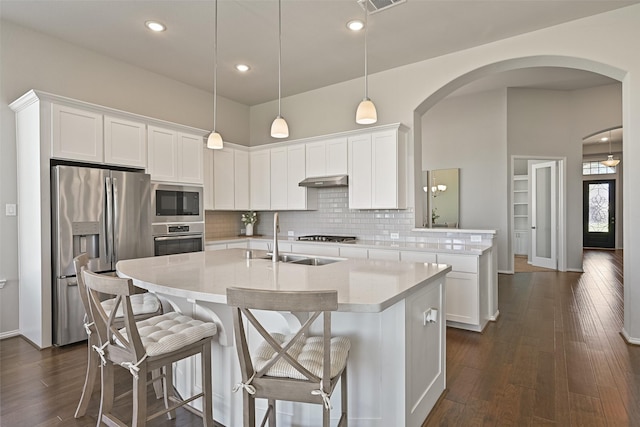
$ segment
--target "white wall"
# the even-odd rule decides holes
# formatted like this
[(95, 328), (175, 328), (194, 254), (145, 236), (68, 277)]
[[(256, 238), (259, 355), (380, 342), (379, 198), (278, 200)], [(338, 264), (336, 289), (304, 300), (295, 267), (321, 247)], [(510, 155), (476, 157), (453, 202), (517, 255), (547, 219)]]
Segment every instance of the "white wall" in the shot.
[(498, 246), (498, 270), (507, 270), (508, 262), (505, 249), (508, 239), (507, 225), (508, 221), (507, 195), (506, 128), (507, 107), (505, 89), (470, 95), (447, 98), (428, 111), (422, 118), (422, 170), (459, 168), (460, 208), (460, 227), (464, 229), (493, 229), (498, 231), (496, 238)]
[[(370, 96), (377, 106), (379, 123), (403, 122), (419, 133), (420, 123), (414, 123), (414, 110), (418, 111), (418, 118), (436, 102), (475, 77), (510, 69), (538, 66), (563, 66), (598, 72), (623, 82), (623, 102), (624, 150), (626, 162), (640, 162), (640, 123), (636, 120), (640, 113), (640, 57), (637, 53), (640, 41), (640, 5), (634, 5), (610, 12), (487, 44), (477, 47), (371, 75), (369, 82)], [(356, 106), (361, 97), (361, 78), (283, 99), (283, 114), (288, 120), (293, 138), (298, 138), (356, 128), (353, 117)], [(623, 333), (640, 341), (640, 278), (640, 264), (632, 262), (631, 256), (640, 248), (640, 221), (631, 222), (632, 212), (640, 212), (640, 193), (632, 194), (627, 185), (624, 190), (625, 246), (625, 283), (632, 285), (625, 286), (625, 325)], [(276, 114), (277, 102), (251, 107), (251, 145), (268, 142), (268, 125)], [(624, 182), (640, 182), (640, 168), (624, 168)], [(416, 145), (416, 162), (422, 147)], [(313, 109), (313, 114), (306, 114), (308, 108)]]
[[(15, 128), (15, 116), (7, 105), (29, 90), (35, 89), (164, 120), (204, 129), (211, 129), (213, 120), (212, 115), (213, 101), (212, 94), (86, 50), (79, 47), (5, 21), (0, 21), (0, 240), (0, 278), (8, 278), (8, 283), (0, 292), (0, 337), (18, 329), (18, 287), (17, 218), (4, 216), (5, 203), (17, 203)], [(219, 97), (217, 124), (225, 140), (245, 145), (249, 143), (249, 107), (223, 98)]]

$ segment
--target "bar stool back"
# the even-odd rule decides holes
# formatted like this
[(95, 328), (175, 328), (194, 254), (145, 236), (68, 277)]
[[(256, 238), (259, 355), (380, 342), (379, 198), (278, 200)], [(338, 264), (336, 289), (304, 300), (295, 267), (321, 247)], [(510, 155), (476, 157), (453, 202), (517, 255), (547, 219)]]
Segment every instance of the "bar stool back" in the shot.
[[(323, 405), (323, 426), (329, 427), (331, 405), (330, 398), (339, 380), (341, 384), (341, 416), (337, 426), (347, 426), (347, 363), (350, 341), (344, 337), (331, 337), (331, 311), (337, 310), (337, 291), (299, 292), (228, 288), (227, 293), (227, 302), (233, 309), (234, 332), (241, 371), (242, 381), (233, 391), (243, 390), (244, 427), (255, 426), (255, 398), (268, 399), (268, 408), (261, 425), (265, 425), (267, 418), (271, 427), (275, 427), (276, 417), (276, 401), (280, 400), (318, 404)], [(299, 330), (288, 336), (277, 333), (269, 333), (254, 314), (254, 310), (283, 311), (297, 313), (308, 313), (308, 317)], [(250, 352), (247, 331), (251, 326), (265, 339), (254, 352)], [(323, 318), (320, 336), (309, 336), (310, 327), (319, 317)]]
[[(74, 415), (75, 419), (85, 415), (94, 389), (99, 370), (100, 359), (97, 353), (93, 350), (93, 346), (99, 344), (94, 322), (90, 312), (87, 290), (80, 272), (83, 267), (87, 268), (90, 260), (85, 252), (73, 259), (77, 277), (78, 289), (86, 315), (84, 324), (88, 337), (86, 375), (81, 397)], [(131, 296), (133, 313), (136, 321), (146, 319), (161, 314), (163, 310), (160, 300), (153, 293), (145, 292)], [(153, 383), (158, 399), (163, 396), (161, 383), (158, 372), (154, 371), (151, 375), (159, 379)], [(111, 298), (101, 302), (108, 314), (115, 304), (115, 299)], [(124, 326), (122, 316), (122, 307), (118, 309), (115, 321)]]
[[(133, 404), (132, 426), (137, 427), (146, 425), (147, 421), (167, 413), (173, 419), (175, 409), (201, 397), (203, 410), (200, 414), (206, 427), (212, 427), (211, 343), (216, 331), (216, 324), (196, 320), (176, 312), (170, 312), (138, 322), (134, 320), (131, 298), (135, 291), (132, 281), (128, 279), (99, 275), (82, 268), (81, 273), (87, 289), (90, 311), (94, 321), (100, 345), (97, 349), (102, 361), (101, 403), (99, 421), (109, 425), (125, 425), (112, 412), (114, 397), (114, 383), (113, 366), (118, 365), (128, 369), (132, 376)], [(174, 392), (172, 363), (197, 354), (201, 354), (202, 392), (183, 400)], [(147, 373), (157, 369), (162, 369), (162, 374), (165, 409), (147, 416)], [(115, 307), (107, 314), (100, 300), (102, 294), (115, 296)], [(122, 306), (124, 327), (119, 327), (115, 322), (118, 306)]]

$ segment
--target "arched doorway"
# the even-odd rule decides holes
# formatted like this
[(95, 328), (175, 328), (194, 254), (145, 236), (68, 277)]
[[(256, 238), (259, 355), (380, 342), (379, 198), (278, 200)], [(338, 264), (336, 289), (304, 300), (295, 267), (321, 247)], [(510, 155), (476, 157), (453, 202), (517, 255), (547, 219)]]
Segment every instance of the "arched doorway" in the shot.
[[(539, 67), (555, 67), (586, 71), (599, 74), (619, 82), (623, 79), (625, 72), (616, 68), (602, 64), (577, 58), (550, 56), (534, 56), (536, 57), (516, 58), (487, 65), (471, 71), (449, 82), (423, 101), (414, 111), (414, 132), (416, 183), (419, 182), (418, 172), (422, 172), (423, 146), (423, 137), (424, 133), (422, 117), (436, 105), (460, 88), (472, 82), (495, 74), (513, 70), (521, 70)], [(498, 218), (490, 228), (498, 228), (498, 251), (502, 253), (499, 263), (499, 270), (506, 272), (512, 270), (513, 254), (510, 240), (511, 230), (507, 215), (509, 204), (503, 201), (504, 218)], [(573, 231), (571, 224), (561, 239), (559, 250), (568, 261), (561, 269), (576, 270), (581, 270), (581, 246), (579, 243), (575, 248), (571, 247), (581, 235), (581, 230), (577, 225)], [(495, 162), (491, 164), (491, 169), (503, 169), (498, 172), (502, 175), (498, 186), (486, 185), (496, 191), (508, 194), (508, 185), (510, 174), (510, 166), (505, 152), (498, 152), (494, 154)], [(566, 213), (561, 220), (565, 225), (568, 218), (579, 222), (581, 218), (581, 209), (578, 213), (571, 202)], [(569, 153), (568, 169), (573, 172), (581, 161), (581, 153)], [(420, 204), (416, 202), (416, 226), (424, 214)], [(573, 191), (572, 186), (578, 186), (578, 176), (571, 178), (568, 191)], [(415, 198), (419, 201), (420, 194), (416, 191)], [(462, 220), (461, 228), (468, 228)], [(416, 184), (416, 189), (422, 188)], [(460, 175), (464, 175), (463, 169)], [(581, 194), (575, 197), (581, 198)]]

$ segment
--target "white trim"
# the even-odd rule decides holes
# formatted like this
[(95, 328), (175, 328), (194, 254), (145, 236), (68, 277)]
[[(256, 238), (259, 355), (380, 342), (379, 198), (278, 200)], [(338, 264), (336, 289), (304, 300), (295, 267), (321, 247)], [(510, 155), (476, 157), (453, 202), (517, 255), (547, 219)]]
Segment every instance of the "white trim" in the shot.
[(623, 326), (621, 333), (623, 337), (628, 344), (636, 345), (640, 345), (640, 338), (631, 338)]
[(20, 336), (20, 331), (18, 330), (12, 330), (14, 331), (9, 331), (0, 333), (0, 340), (17, 336)]

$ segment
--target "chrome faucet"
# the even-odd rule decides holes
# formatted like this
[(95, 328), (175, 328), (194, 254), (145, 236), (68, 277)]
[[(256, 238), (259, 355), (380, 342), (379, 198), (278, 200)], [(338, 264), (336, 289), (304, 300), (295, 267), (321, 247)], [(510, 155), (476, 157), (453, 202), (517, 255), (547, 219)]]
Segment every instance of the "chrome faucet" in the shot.
[(278, 233), (280, 228), (279, 225), (279, 219), (278, 212), (274, 212), (273, 235), (273, 241), (272, 262), (279, 262), (278, 238)]

